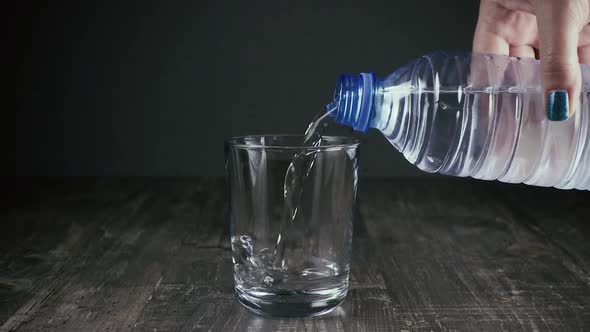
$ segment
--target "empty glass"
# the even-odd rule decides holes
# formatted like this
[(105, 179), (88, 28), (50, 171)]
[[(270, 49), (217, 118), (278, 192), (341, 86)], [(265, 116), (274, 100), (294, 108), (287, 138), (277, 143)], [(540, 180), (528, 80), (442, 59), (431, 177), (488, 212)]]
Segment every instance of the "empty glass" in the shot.
[(340, 137), (323, 137), (317, 146), (301, 146), (304, 136), (269, 135), (232, 138), (225, 143), (226, 168), (230, 195), (230, 229), (236, 294), (240, 302), (255, 313), (272, 316), (308, 316), (326, 313), (337, 307), (347, 295), (354, 209), (357, 184), (358, 142), (352, 138)]

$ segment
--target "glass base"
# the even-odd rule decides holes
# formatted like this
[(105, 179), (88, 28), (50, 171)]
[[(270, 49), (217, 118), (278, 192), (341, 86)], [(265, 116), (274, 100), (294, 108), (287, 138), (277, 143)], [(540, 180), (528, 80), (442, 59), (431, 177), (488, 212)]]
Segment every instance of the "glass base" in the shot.
[(271, 317), (302, 317), (317, 316), (329, 313), (339, 306), (344, 300), (347, 293), (347, 289), (336, 289), (326, 292), (325, 290), (318, 294), (311, 292), (294, 292), (286, 294), (265, 295), (264, 297), (255, 296), (250, 293), (236, 288), (237, 298), (241, 304), (251, 311), (259, 315)]

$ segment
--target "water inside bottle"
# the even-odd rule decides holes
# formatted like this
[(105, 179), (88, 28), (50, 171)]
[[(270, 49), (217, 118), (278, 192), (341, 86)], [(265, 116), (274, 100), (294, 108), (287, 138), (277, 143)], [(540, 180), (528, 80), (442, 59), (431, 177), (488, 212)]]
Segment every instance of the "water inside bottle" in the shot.
[[(578, 135), (587, 140), (583, 130), (576, 128), (585, 124), (576, 124), (575, 118), (568, 121), (555, 122), (547, 120), (542, 108), (542, 99), (539, 91), (524, 92), (509, 90), (495, 91), (464, 89), (461, 94), (456, 91), (408, 91), (408, 99), (415, 103), (412, 109), (417, 125), (400, 130), (397, 122), (390, 119), (396, 115), (392, 110), (400, 109), (395, 104), (398, 91), (383, 90), (383, 103), (380, 107), (381, 116), (376, 125), (390, 142), (403, 153), (406, 159), (423, 171), (455, 176), (470, 176), (478, 179), (530, 184), (542, 186), (555, 186), (559, 188), (588, 187), (584, 180), (588, 173), (583, 156), (573, 157), (577, 148)], [(418, 117), (419, 110), (429, 110)], [(582, 117), (581, 113), (576, 113), (573, 117)]]

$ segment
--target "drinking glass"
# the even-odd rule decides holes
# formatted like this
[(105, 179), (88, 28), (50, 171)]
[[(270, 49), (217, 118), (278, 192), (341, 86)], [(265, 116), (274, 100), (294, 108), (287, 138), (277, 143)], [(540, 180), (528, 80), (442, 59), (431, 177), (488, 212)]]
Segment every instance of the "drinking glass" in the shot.
[(238, 300), (246, 307), (257, 314), (280, 317), (320, 315), (331, 311), (344, 301), (348, 289), (353, 221), (358, 178), (358, 140), (345, 137), (323, 137), (312, 146), (302, 146), (303, 136), (289, 135), (263, 135), (230, 138), (225, 143), (226, 173), (229, 187), (230, 227), (235, 290)]

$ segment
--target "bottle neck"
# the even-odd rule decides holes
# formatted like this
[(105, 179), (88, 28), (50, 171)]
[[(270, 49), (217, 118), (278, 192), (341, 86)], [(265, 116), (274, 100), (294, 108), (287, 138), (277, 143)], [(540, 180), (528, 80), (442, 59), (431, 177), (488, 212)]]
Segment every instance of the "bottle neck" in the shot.
[(357, 76), (349, 74), (341, 75), (334, 93), (334, 100), (326, 106), (327, 110), (334, 118), (336, 122), (347, 126), (351, 126), (355, 131), (367, 132), (370, 127), (371, 121), (375, 115), (374, 94), (375, 96), (376, 78), (374, 73), (362, 73)]
[(352, 127), (355, 131), (367, 132), (369, 128), (377, 128), (397, 150), (405, 153), (404, 150), (415, 150), (416, 136), (415, 128), (419, 121), (417, 121), (418, 113), (411, 110), (417, 104), (418, 100), (412, 101), (412, 91), (415, 90), (412, 81), (413, 63), (399, 69), (384, 79), (378, 80), (373, 73), (365, 73), (355, 76), (349, 74), (341, 76), (335, 90), (333, 102), (326, 106), (327, 110), (337, 123)]

